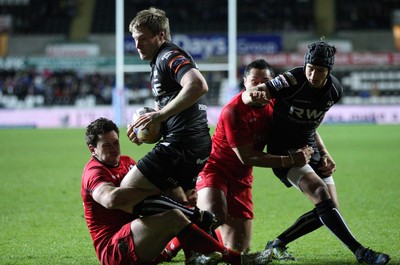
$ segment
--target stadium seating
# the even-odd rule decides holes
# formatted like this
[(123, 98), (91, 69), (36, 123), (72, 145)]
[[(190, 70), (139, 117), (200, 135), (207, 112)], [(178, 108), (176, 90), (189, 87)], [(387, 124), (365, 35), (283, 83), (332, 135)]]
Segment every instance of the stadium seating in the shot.
[[(78, 106), (111, 104), (111, 91), (114, 84), (115, 75), (108, 73), (81, 73), (68, 69), (53, 72), (49, 75), (29, 69), (17, 70), (9, 70), (0, 69), (0, 107), (15, 108), (60, 105)], [(306, 32), (313, 33), (315, 21), (314, 0), (237, 0), (238, 33), (263, 33)], [(219, 33), (227, 31), (227, 1), (204, 0), (200, 1), (164, 0), (125, 0), (124, 25), (127, 25), (137, 12), (150, 6), (163, 8), (171, 18), (171, 30), (175, 33)], [(0, 0), (0, 15), (11, 15), (13, 20), (11, 34), (33, 35), (37, 34), (48, 35), (57, 34), (68, 35), (71, 23), (78, 9), (79, 0)], [(400, 70), (375, 68), (357, 68), (335, 69), (335, 73), (345, 86), (345, 97), (342, 101), (343, 104), (399, 104), (400, 92)], [(335, 0), (335, 9), (336, 31), (356, 30), (360, 31), (371, 30), (391, 30), (391, 11), (400, 8), (400, 0), (370, 0), (367, 5), (364, 0)], [(91, 35), (106, 35), (115, 34), (115, 1), (105, 0), (95, 0), (95, 6), (91, 28)], [(128, 89), (127, 96), (129, 103), (142, 103), (151, 97), (147, 73), (128, 73), (125, 78), (125, 84)], [(226, 77), (220, 73), (205, 73), (209, 85), (208, 102), (212, 105), (219, 105), (220, 89)]]

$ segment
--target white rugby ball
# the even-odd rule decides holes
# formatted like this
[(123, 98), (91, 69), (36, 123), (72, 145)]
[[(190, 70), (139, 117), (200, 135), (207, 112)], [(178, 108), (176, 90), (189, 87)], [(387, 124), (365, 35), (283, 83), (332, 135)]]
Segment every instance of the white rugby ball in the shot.
[[(149, 125), (145, 129), (143, 125), (135, 128), (134, 130), (139, 141), (144, 143), (151, 144), (158, 142), (161, 138), (162, 134), (161, 133), (161, 127), (160, 123), (155, 125)], [(139, 117), (144, 114), (149, 112), (153, 112), (156, 110), (155, 109), (148, 107), (142, 107), (138, 109), (133, 113), (132, 118), (131, 124), (134, 124)]]

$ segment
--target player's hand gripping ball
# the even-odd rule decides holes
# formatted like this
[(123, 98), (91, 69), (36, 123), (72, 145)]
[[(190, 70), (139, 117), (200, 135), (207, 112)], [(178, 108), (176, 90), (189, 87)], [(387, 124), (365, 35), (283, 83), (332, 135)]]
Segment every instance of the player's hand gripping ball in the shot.
[[(162, 124), (158, 123), (156, 124), (152, 124), (147, 126), (145, 129), (143, 125), (142, 125), (133, 129), (136, 134), (136, 136), (140, 142), (151, 144), (158, 142), (161, 138), (162, 134), (161, 133), (161, 125)], [(133, 113), (132, 118), (131, 124), (134, 124), (139, 117), (144, 114), (149, 112), (153, 112), (156, 110), (155, 109), (148, 107), (143, 107), (138, 109)]]

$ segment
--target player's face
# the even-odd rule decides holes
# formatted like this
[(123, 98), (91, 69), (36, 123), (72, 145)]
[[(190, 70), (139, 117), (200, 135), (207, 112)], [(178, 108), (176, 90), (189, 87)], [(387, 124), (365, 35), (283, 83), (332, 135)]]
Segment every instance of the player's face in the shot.
[(260, 69), (255, 68), (251, 69), (249, 74), (248, 75), (244, 77), (244, 85), (246, 89), (248, 89), (252, 87), (254, 87), (262, 83), (264, 83), (272, 79), (273, 79), (273, 77), (271, 73), (268, 69)]
[(119, 138), (116, 132), (112, 131), (105, 134), (99, 135), (99, 140), (97, 144), (98, 145), (94, 147), (94, 155), (97, 159), (103, 163), (112, 166), (117, 166), (120, 160), (120, 147)]
[(136, 29), (132, 31), (132, 38), (134, 39), (136, 47), (141, 59), (144, 60), (152, 60), (157, 52), (159, 48), (164, 42), (164, 33), (162, 32), (158, 33), (160, 34), (153, 35), (146, 27), (142, 27)]
[(327, 75), (328, 77), (329, 72), (328, 68), (319, 66), (317, 66), (310, 64), (306, 64), (305, 71), (306, 76), (308, 81), (311, 85), (311, 86), (316, 88), (320, 88), (324, 86), (327, 80)]

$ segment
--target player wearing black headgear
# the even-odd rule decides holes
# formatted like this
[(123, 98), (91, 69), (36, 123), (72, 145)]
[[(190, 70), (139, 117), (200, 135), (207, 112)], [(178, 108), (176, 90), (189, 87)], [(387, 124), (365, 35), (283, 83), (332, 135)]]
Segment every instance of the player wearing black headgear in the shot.
[(331, 71), (333, 67), (335, 60), (336, 48), (323, 41), (318, 41), (308, 45), (308, 47), (304, 57), (304, 65), (309, 64), (328, 68), (329, 71)]
[(336, 189), (332, 174), (336, 169), (336, 165), (321, 138), (315, 138), (316, 130), (331, 107), (339, 101), (343, 92), (343, 88), (338, 79), (331, 74), (336, 51), (334, 47), (323, 41), (318, 41), (309, 45), (304, 58), (304, 67), (297, 67), (281, 74), (264, 84), (257, 86), (258, 91), (253, 92), (253, 100), (260, 103), (266, 99), (275, 99), (273, 121), (270, 134), (267, 139), (268, 152), (272, 155), (286, 155), (305, 146), (311, 146), (314, 150), (310, 163), (302, 167), (283, 168), (274, 168), (272, 172), (288, 187), (294, 186), (306, 196), (316, 207), (298, 218), (296, 222), (274, 240), (267, 243), (266, 249), (272, 249), (275, 258), (281, 260), (295, 259), (286, 250), (286, 245), (300, 237), (319, 228), (324, 225), (355, 254), (357, 261), (369, 264), (387, 264), (390, 259), (389, 255), (371, 250), (363, 246), (355, 239), (338, 210), (338, 203)]

